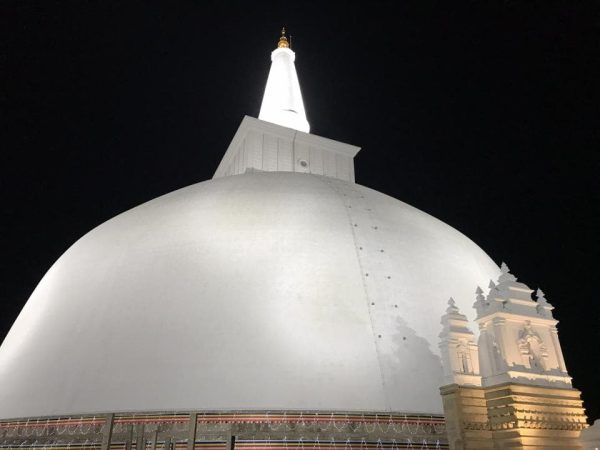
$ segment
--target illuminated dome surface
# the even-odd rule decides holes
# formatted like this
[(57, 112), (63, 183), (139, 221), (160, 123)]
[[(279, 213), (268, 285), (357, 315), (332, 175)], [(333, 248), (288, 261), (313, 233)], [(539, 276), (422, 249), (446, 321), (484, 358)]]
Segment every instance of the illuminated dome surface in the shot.
[(486, 285), (500, 270), (478, 246), (453, 228), (404, 203), (360, 185), (317, 175), (279, 172), (254, 172), (195, 184), (146, 203), (109, 220), (80, 239), (53, 265), (34, 291), (0, 349), (0, 418), (122, 411), (258, 409), (364, 410), (441, 413), (442, 373), (438, 353), (439, 319), (450, 295), (462, 310), (470, 315), (476, 285)]

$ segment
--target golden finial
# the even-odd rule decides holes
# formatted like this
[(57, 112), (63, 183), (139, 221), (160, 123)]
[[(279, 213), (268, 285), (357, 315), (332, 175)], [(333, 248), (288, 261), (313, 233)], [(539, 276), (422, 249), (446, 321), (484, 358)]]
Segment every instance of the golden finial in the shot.
[(289, 45), (287, 37), (285, 35), (286, 31), (284, 26), (281, 31), (281, 36), (278, 42), (277, 48), (289, 48)]

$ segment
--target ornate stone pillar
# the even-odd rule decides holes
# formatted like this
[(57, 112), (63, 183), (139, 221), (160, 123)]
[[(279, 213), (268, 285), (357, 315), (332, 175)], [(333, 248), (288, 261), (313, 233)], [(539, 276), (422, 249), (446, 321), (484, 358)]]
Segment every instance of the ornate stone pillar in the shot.
[(446, 428), (450, 450), (485, 450), (494, 448), (491, 432), (488, 425), (487, 407), (484, 388), (472, 386), (459, 386), (457, 383), (440, 387), (446, 421)]

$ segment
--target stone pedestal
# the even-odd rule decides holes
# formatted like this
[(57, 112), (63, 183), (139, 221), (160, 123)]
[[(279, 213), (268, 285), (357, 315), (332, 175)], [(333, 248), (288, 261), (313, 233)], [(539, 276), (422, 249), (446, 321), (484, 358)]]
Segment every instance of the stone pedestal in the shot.
[(469, 387), (453, 384), (440, 387), (446, 420), (446, 427), (450, 450), (480, 450), (493, 449), (492, 433), (488, 425), (488, 415), (484, 389), (480, 387)]
[(490, 427), (496, 448), (525, 449), (579, 450), (583, 448), (578, 440), (582, 430), (587, 427), (586, 418), (580, 397), (581, 393), (575, 389), (534, 386), (511, 383), (506, 383), (495, 386), (485, 388), (485, 397), (487, 404)]
[(533, 450), (583, 450), (579, 440), (581, 431), (587, 427), (586, 418), (579, 391), (575, 389), (544, 387), (509, 383), (488, 387), (466, 387), (455, 384), (443, 386), (441, 391), (446, 419), (449, 446), (451, 450), (474, 450), (497, 449)]

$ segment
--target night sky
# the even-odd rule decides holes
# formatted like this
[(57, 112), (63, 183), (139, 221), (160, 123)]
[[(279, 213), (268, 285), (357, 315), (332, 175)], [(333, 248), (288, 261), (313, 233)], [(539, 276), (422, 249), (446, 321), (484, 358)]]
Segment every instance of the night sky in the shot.
[(397, 198), (431, 214), (468, 235), (498, 263), (506, 260), (513, 273), (532, 288), (542, 287), (555, 310), (568, 369), (592, 419), (600, 417), (600, 302), (598, 282), (598, 214), (600, 66), (600, 1), (431, 2), (427, 0), (353, 3), (185, 1), (156, 3), (87, 1), (60, 2), (19, 0), (0, 4), (1, 200), (0, 341), (4, 337), (35, 286), (57, 258), (83, 234), (117, 214), (170, 191), (211, 178), (244, 114), (257, 117), (273, 51), (282, 25), (292, 33), (297, 68), (312, 133), (363, 147), (355, 161), (357, 182)]

